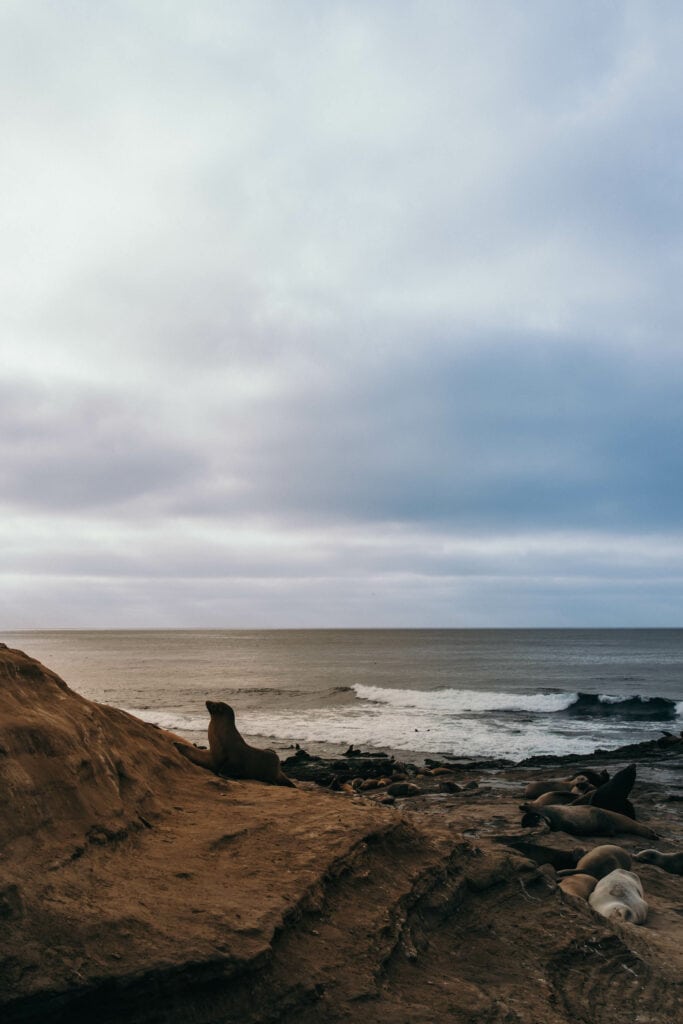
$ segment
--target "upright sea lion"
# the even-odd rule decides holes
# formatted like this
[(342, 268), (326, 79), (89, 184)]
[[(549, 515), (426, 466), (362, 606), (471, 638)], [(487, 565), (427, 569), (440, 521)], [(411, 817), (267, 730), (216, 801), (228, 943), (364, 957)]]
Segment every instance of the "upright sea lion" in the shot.
[(230, 706), (222, 702), (205, 701), (211, 717), (208, 729), (209, 751), (201, 750), (186, 744), (176, 744), (176, 749), (194, 763), (220, 774), (239, 779), (252, 779), (277, 785), (294, 787), (294, 783), (283, 774), (278, 756), (274, 750), (251, 747), (245, 742), (235, 725), (235, 714)]
[(564, 831), (576, 835), (605, 835), (609, 836), (621, 833), (631, 833), (652, 838), (659, 838), (652, 829), (625, 816), (605, 809), (589, 806), (574, 806), (576, 805), (535, 807), (526, 804), (521, 807), (526, 812), (521, 823), (523, 828), (537, 825), (539, 820), (544, 820), (552, 830)]
[(617, 868), (630, 869), (632, 858), (628, 852), (619, 846), (608, 844), (595, 847), (580, 858), (574, 869), (565, 869), (558, 873), (563, 877), (568, 877), (579, 873), (589, 875), (597, 879), (604, 877)]
[(634, 858), (639, 861), (653, 864), (670, 873), (679, 875), (683, 875), (683, 852), (671, 853), (662, 853), (653, 849), (647, 849), (634, 854)]
[(648, 906), (644, 899), (642, 884), (636, 874), (622, 869), (616, 869), (599, 881), (589, 897), (589, 903), (598, 913), (607, 918), (616, 918), (634, 924), (642, 924), (647, 918)]
[(588, 804), (617, 812), (635, 819), (635, 811), (628, 797), (635, 782), (636, 776), (636, 764), (632, 764), (614, 774), (611, 779), (591, 792), (582, 796), (575, 800), (576, 804)]
[(592, 875), (585, 873), (578, 873), (561, 879), (557, 886), (565, 893), (586, 900), (597, 884), (597, 879)]

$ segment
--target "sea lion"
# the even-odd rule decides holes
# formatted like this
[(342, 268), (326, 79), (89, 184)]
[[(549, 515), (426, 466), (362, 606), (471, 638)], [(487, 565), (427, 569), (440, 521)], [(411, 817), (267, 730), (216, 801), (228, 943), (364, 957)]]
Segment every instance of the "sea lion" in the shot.
[(621, 833), (630, 833), (657, 838), (657, 834), (652, 829), (625, 816), (602, 808), (576, 805), (535, 807), (526, 804), (521, 807), (526, 812), (521, 820), (522, 827), (530, 827), (536, 825), (540, 819), (544, 820), (552, 830), (564, 831), (576, 835), (605, 835), (609, 836)]
[(585, 778), (592, 787), (597, 788), (609, 781), (610, 775), (605, 769), (598, 771), (586, 768), (581, 771), (580, 776), (576, 776), (574, 780), (580, 778)]
[(670, 873), (679, 875), (683, 875), (683, 852), (673, 853), (662, 853), (653, 849), (647, 849), (634, 854), (634, 858), (639, 861), (653, 864)]
[(539, 781), (528, 784), (524, 791), (524, 799), (535, 799), (549, 792), (560, 792), (571, 793), (574, 780), (567, 780), (553, 779), (551, 780)]
[(192, 762), (219, 774), (238, 779), (251, 779), (276, 785), (294, 787), (294, 783), (283, 774), (279, 758), (274, 750), (251, 747), (245, 742), (235, 725), (235, 715), (233, 709), (225, 703), (206, 700), (206, 706), (211, 716), (208, 728), (209, 751), (201, 750), (187, 744), (176, 744), (176, 748)]
[(606, 781), (609, 777), (607, 772), (598, 773), (586, 770), (586, 774), (582, 773), (567, 779), (554, 779), (529, 783), (526, 787), (524, 793), (524, 799), (534, 799), (548, 792), (572, 792), (576, 795), (592, 789)]
[(508, 846), (539, 865), (549, 864), (557, 870), (570, 869), (574, 868), (581, 857), (585, 855), (586, 849), (577, 847), (570, 851), (531, 842), (524, 836), (515, 836), (504, 835), (494, 837), (495, 842)]
[(632, 764), (614, 774), (611, 779), (596, 789), (589, 793), (579, 797), (574, 801), (576, 805), (588, 804), (617, 812), (635, 819), (635, 811), (628, 797), (635, 782), (636, 776), (636, 764)]
[(648, 906), (645, 900), (642, 885), (637, 875), (632, 872), (619, 868), (598, 881), (588, 900), (595, 911), (608, 919), (615, 918), (634, 924), (643, 924), (647, 918)]
[(574, 869), (567, 869), (557, 873), (564, 877), (568, 877), (575, 874), (586, 874), (598, 879), (602, 878), (617, 868), (629, 869), (631, 865), (631, 856), (627, 851), (616, 845), (606, 844), (595, 847), (580, 858)]
[(576, 794), (571, 791), (549, 791), (541, 795), (534, 800), (526, 802), (525, 806), (531, 808), (540, 807), (550, 805), (566, 805), (576, 803)]
[(585, 873), (578, 873), (561, 879), (558, 885), (562, 892), (586, 900), (597, 884), (597, 879), (592, 875)]

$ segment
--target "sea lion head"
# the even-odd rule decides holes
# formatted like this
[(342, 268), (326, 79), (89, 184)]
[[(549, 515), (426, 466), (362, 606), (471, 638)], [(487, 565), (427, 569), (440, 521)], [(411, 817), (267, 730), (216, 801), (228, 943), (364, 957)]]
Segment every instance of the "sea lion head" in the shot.
[(519, 808), (525, 812), (521, 821), (521, 827), (533, 827), (539, 824), (541, 820), (541, 815), (529, 808), (529, 805), (522, 804)]
[(656, 864), (659, 856), (658, 851), (651, 849), (647, 849), (634, 854), (634, 859), (644, 862)]
[(212, 717), (217, 716), (227, 717), (233, 725), (235, 721), (235, 715), (232, 707), (223, 702), (218, 702), (207, 700), (206, 705), (207, 709)]

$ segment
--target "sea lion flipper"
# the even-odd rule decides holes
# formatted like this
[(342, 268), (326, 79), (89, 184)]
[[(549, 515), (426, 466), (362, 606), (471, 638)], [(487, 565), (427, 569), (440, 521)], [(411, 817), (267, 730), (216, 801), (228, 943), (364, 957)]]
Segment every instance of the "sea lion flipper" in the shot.
[(186, 758), (195, 764), (206, 769), (213, 770), (213, 765), (212, 755), (210, 751), (200, 749), (188, 744), (174, 743), (175, 749)]

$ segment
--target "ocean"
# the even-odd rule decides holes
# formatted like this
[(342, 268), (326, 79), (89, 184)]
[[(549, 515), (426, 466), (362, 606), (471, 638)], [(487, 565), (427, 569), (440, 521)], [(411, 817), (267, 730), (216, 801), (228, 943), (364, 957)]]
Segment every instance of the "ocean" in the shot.
[(0, 634), (0, 640), (40, 660), (83, 696), (122, 708), (198, 742), (206, 741), (206, 699), (223, 700), (233, 705), (242, 734), (283, 751), (296, 742), (314, 752), (349, 746), (422, 754), (521, 759), (530, 755), (584, 753), (656, 737), (663, 730), (683, 730), (683, 630), (679, 629), (508, 629), (348, 630), (276, 630), (25, 631)]

